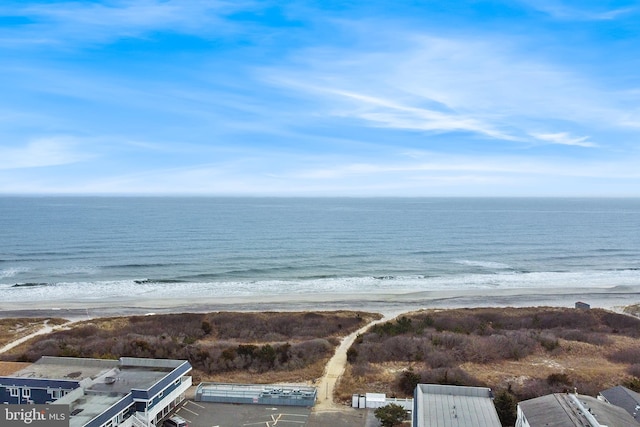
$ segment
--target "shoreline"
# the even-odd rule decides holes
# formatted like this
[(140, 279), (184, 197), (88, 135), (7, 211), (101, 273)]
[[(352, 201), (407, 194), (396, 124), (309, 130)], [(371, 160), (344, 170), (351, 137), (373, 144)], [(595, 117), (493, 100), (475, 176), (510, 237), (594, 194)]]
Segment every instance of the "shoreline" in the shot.
[(117, 298), (101, 299), (10, 302), (6, 303), (0, 302), (0, 318), (27, 317), (57, 317), (82, 320), (98, 317), (108, 317), (189, 312), (244, 311), (319, 311), (352, 310), (381, 313), (386, 316), (422, 309), (470, 308), (475, 307), (498, 307), (553, 306), (574, 307), (575, 302), (581, 301), (589, 304), (594, 308), (604, 308), (619, 311), (621, 307), (640, 302), (640, 286), (628, 286), (564, 288), (529, 288), (448, 290), (426, 291), (393, 294), (389, 293), (311, 294), (279, 294), (274, 296), (220, 297), (203, 295), (197, 298), (149, 298), (142, 300), (138, 298)]

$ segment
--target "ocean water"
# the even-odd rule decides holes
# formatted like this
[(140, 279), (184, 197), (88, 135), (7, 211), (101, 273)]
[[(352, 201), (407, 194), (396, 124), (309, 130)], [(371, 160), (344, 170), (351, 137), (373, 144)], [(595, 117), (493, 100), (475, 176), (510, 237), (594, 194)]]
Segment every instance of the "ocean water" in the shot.
[(635, 286), (640, 285), (640, 199), (583, 199), (361, 198), (220, 198), (0, 197), (0, 290), (3, 302), (38, 302), (62, 300), (96, 301), (120, 297), (184, 298), (305, 294), (342, 294), (406, 293), (436, 290)]

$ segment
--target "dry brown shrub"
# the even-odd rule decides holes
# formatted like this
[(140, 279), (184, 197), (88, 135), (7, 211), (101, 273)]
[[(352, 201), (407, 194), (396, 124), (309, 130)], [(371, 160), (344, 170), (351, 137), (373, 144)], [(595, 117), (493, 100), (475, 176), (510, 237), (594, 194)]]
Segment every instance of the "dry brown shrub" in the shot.
[[(424, 375), (422, 380), (434, 381), (445, 371), (456, 373), (456, 367), (490, 388), (506, 388), (512, 386), (519, 396), (535, 396), (569, 386), (564, 384), (547, 384), (548, 375), (566, 374), (574, 386), (586, 394), (618, 384), (628, 378), (630, 366), (640, 361), (639, 319), (598, 309), (578, 310), (571, 308), (530, 307), (526, 308), (493, 308), (438, 310), (425, 310), (404, 315), (409, 321), (411, 331), (399, 333), (400, 328), (390, 326), (380, 329), (380, 333), (367, 333), (353, 346), (358, 355), (351, 372), (367, 372), (357, 364), (367, 361), (394, 360), (403, 370), (413, 366), (414, 372), (427, 372), (430, 367), (433, 374)], [(414, 345), (420, 349), (423, 358), (406, 360), (413, 350), (402, 353), (401, 348), (411, 349)], [(618, 363), (608, 360), (610, 356), (625, 363)], [(389, 384), (387, 394), (393, 393), (395, 389)], [(360, 382), (368, 383), (366, 378), (359, 378)], [(411, 342), (412, 346), (398, 345)], [(373, 362), (374, 367), (382, 364)], [(461, 376), (463, 382), (468, 380)]]
[[(347, 366), (344, 372), (336, 386), (334, 397), (336, 401), (351, 405), (352, 394), (377, 393), (385, 393), (390, 396), (394, 393), (390, 390), (390, 386), (395, 380), (395, 376), (398, 371), (393, 365), (384, 364), (370, 366), (371, 373), (365, 376), (358, 376), (353, 374), (353, 366)], [(322, 394), (322, 389), (317, 391)]]
[[(4, 359), (34, 361), (44, 355), (104, 358), (116, 358), (124, 356), (139, 357), (185, 359), (191, 361), (196, 379), (218, 378), (223, 381), (231, 381), (235, 378), (248, 382), (311, 381), (320, 376), (340, 337), (381, 316), (377, 314), (348, 311), (312, 313), (305, 312), (229, 313), (192, 313), (95, 319), (75, 324), (73, 328), (38, 337), (4, 355)], [(248, 353), (241, 355), (240, 347), (247, 349), (254, 348)], [(213, 335), (228, 337), (222, 340)]]

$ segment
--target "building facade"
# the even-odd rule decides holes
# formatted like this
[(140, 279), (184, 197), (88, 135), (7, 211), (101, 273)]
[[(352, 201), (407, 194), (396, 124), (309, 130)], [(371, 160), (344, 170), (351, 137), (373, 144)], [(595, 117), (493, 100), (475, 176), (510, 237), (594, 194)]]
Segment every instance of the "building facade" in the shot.
[(197, 386), (195, 393), (194, 400), (200, 402), (243, 404), (254, 404), (274, 406), (297, 406), (310, 407), (314, 406), (317, 395), (316, 387), (276, 385), (242, 384), (216, 383), (202, 383)]
[(49, 357), (43, 357), (36, 363), (10, 376), (0, 377), (0, 403), (13, 404), (43, 404), (48, 403), (69, 405), (70, 413), (70, 427), (155, 427), (181, 402), (185, 399), (185, 394), (193, 382), (190, 376), (191, 366), (187, 361), (179, 360), (124, 358), (113, 360)]

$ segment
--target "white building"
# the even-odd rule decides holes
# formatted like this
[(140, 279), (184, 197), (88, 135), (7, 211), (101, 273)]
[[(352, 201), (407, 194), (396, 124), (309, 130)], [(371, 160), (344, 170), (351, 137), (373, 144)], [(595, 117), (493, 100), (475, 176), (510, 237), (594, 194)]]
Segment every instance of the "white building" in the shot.
[(0, 377), (0, 403), (24, 404), (28, 403), (43, 404), (47, 403), (69, 405), (70, 415), (70, 427), (155, 427), (178, 404), (184, 400), (186, 392), (192, 384), (192, 378), (187, 375), (192, 369), (188, 361), (178, 360), (127, 358), (113, 360), (50, 357), (45, 356), (30, 366), (9, 376)]

